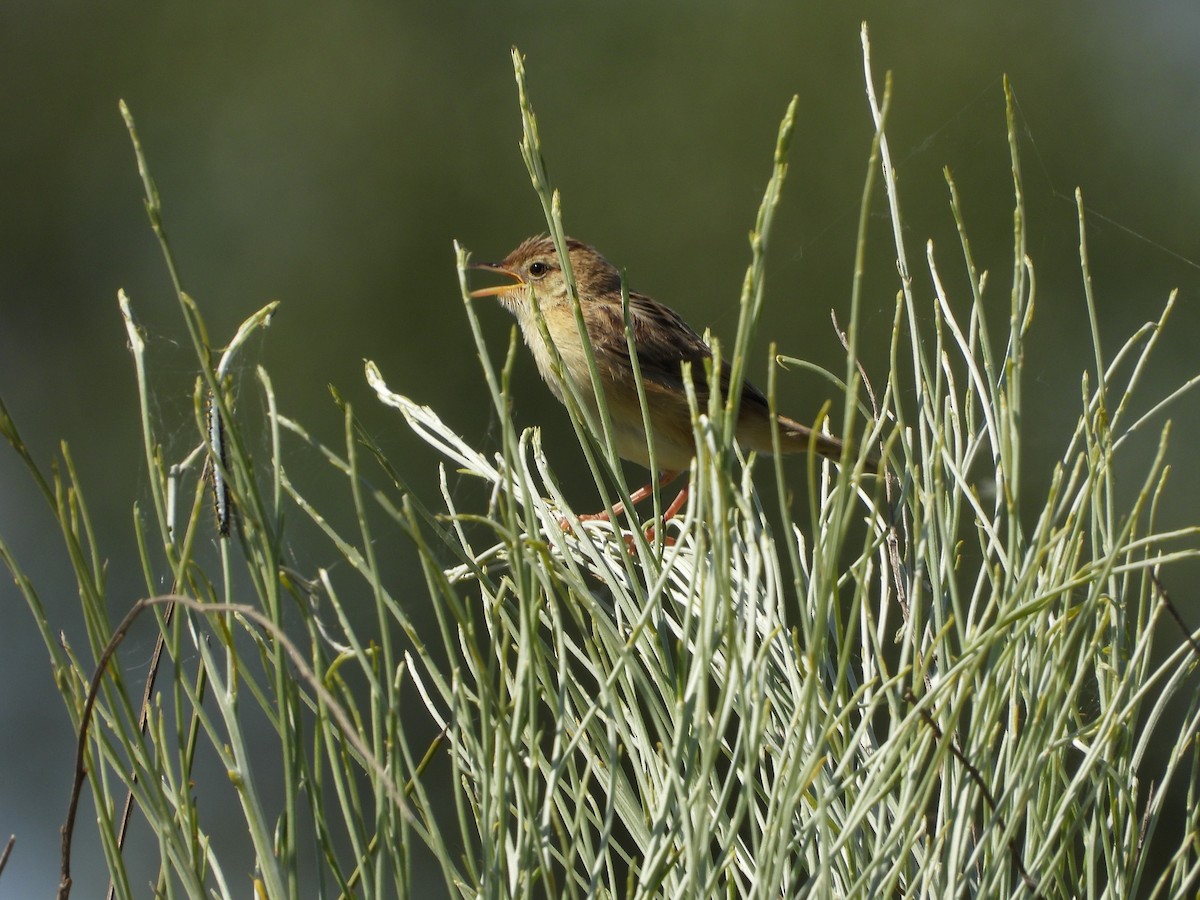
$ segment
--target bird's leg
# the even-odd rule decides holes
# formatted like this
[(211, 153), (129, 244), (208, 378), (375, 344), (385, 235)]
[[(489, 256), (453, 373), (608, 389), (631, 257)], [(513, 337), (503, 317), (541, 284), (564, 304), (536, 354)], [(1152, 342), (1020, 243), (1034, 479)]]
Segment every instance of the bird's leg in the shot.
[[(636, 504), (653, 495), (656, 482), (652, 482), (631, 493), (630, 498), (631, 503)], [(579, 516), (580, 521), (608, 521), (610, 518), (609, 511), (605, 510), (594, 514), (587, 514)], [(657, 482), (657, 486), (661, 487), (666, 485), (679, 476), (679, 471), (663, 471)], [(615, 516), (620, 516), (625, 510), (624, 502), (617, 502), (612, 511)], [(675, 508), (676, 513), (679, 508)]]
[(662, 523), (668, 521), (676, 515), (683, 507), (688, 497), (689, 491), (688, 485), (685, 485), (680, 491), (676, 497), (664, 512), (662, 518)]
[[(689, 489), (686, 485), (684, 487), (664, 512), (661, 519), (661, 523), (664, 524), (676, 515), (682, 508), (688, 496)], [(654, 539), (655, 531), (655, 525), (652, 524), (646, 532), (646, 539), (651, 542)], [(664, 545), (669, 546), (674, 545), (674, 539), (669, 536), (664, 536)]]
[[(631, 503), (635, 504), (640, 502), (653, 494), (656, 482), (652, 482), (634, 491), (630, 496)], [(686, 487), (670, 506), (664, 516), (664, 522), (678, 512), (686, 498), (687, 492)], [(610, 513), (606, 510), (595, 514), (587, 514), (578, 516), (581, 522), (610, 520)], [(666, 485), (678, 477), (680, 472), (669, 470), (663, 472), (657, 481), (657, 486), (661, 487)], [(613, 514), (619, 516), (624, 512), (625, 506), (624, 502), (618, 502), (613, 508)], [(562, 518), (559, 523), (564, 531), (571, 531), (570, 524), (566, 518)]]

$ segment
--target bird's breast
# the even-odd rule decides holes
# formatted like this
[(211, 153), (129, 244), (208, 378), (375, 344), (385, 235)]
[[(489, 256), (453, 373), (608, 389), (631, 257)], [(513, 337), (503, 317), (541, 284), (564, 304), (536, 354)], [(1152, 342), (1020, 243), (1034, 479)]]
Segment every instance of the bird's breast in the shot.
[(591, 400), (591, 389), (586, 358), (573, 315), (570, 310), (556, 307), (543, 308), (543, 324), (553, 341), (561, 362), (561, 369), (556, 371), (555, 355), (546, 342), (535, 311), (529, 303), (512, 307), (523, 336), (542, 378), (560, 402), (565, 402), (564, 380), (570, 380), (582, 397)]

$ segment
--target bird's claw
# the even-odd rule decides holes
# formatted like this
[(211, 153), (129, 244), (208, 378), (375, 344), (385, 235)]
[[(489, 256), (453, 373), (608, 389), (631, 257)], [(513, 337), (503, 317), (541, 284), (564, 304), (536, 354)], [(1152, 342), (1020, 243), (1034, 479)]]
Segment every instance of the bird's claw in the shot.
[[(564, 516), (559, 518), (559, 525), (564, 534), (574, 534), (574, 529), (569, 519)], [(636, 545), (633, 535), (629, 532), (621, 531), (621, 535), (628, 550), (632, 553)], [(609, 520), (607, 515), (583, 515), (578, 517), (581, 522), (603, 520)], [(648, 542), (653, 542), (656, 534), (655, 526), (652, 522), (645, 530), (645, 537)], [(662, 540), (663, 546), (669, 547), (675, 545), (675, 539), (668, 535), (664, 535)]]

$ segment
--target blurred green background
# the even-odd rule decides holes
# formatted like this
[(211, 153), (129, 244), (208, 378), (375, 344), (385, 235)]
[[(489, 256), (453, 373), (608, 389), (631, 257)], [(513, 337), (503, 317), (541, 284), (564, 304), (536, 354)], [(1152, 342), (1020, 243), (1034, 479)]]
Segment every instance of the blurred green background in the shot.
[[(508, 48), (523, 50), (552, 178), (562, 190), (567, 228), (626, 269), (632, 286), (676, 307), (694, 326), (732, 337), (750, 227), (768, 175), (777, 124), (792, 93), (801, 97), (791, 167), (769, 261), (768, 299), (751, 376), (764, 382), (768, 339), (783, 352), (840, 368), (828, 310), (847, 313), (858, 208), (872, 129), (863, 89), (859, 21), (870, 21), (875, 72), (896, 77), (890, 134), (919, 298), (930, 300), (924, 242), (932, 238), (949, 287), (962, 299), (965, 281), (941, 168), (954, 170), (979, 266), (992, 270), (991, 304), (1006, 315), (1013, 205), (1001, 77), (1010, 74), (1016, 97), (1038, 305), (1029, 354), (1026, 487), (1036, 498), (1077, 414), (1081, 374), (1093, 364), (1078, 265), (1074, 187), (1083, 187), (1102, 337), (1110, 353), (1179, 286), (1183, 302), (1141, 395), (1143, 408), (1197, 371), (1200, 177), (1200, 7), (1178, 0), (1139, 5), (1105, 2), (970, 4), (903, 2), (866, 4), (720, 3), (488, 4), (448, 2), (154, 5), (7, 2), (0, 14), (0, 391), (41, 462), (68, 440), (100, 530), (116, 619), (143, 592), (130, 523), (133, 502), (146, 500), (134, 378), (115, 294), (123, 286), (150, 337), (159, 415), (185, 453), (191, 443), (193, 368), (177, 306), (142, 206), (142, 191), (117, 102), (124, 97), (138, 121), (186, 288), (200, 303), (215, 343), (224, 343), (241, 320), (272, 298), (283, 302), (274, 324), (244, 360), (270, 369), (283, 411), (334, 442), (342, 426), (326, 385), (348, 397), (405, 475), (435, 499), (435, 457), (372, 399), (362, 379), (362, 359), (376, 360), (393, 387), (436, 409), (474, 444), (494, 448), (494, 424), (458, 293), (451, 243), (457, 238), (480, 259), (497, 259), (544, 223), (516, 148), (520, 129)], [(0, 896), (43, 896), (58, 879), (58, 829), (65, 813), (74, 740), (24, 601), (6, 578), (1, 586), (0, 839), (18, 836)], [(54, 621), (83, 650), (75, 588), (50, 517), (17, 460), (0, 447), (0, 530), (40, 589)], [(569, 423), (522, 356), (516, 388), (518, 423), (543, 425), (551, 459), (580, 507), (594, 506), (594, 489), (573, 452)], [(883, 202), (876, 203), (863, 320), (865, 365), (882, 373), (897, 281)], [(1194, 460), (1198, 401), (1190, 397), (1174, 408), (1171, 459), (1179, 467), (1162, 524), (1181, 526), (1200, 519)], [(781, 372), (780, 405), (797, 419), (810, 419), (830, 393), (821, 381)], [(99, 894), (103, 868), (87, 811), (78, 828), (75, 873), (81, 897)], [(422, 584), (397, 546), (395, 594), (421, 618)], [(140, 685), (151, 647), (145, 631), (121, 656), (133, 683)], [(499, 308), (480, 311), (498, 357), (512, 323)], [(1173, 572), (1172, 592), (1185, 604), (1199, 584), (1195, 569)], [(284, 460), (312, 485), (323, 475), (317, 463), (299, 451)], [(1131, 473), (1154, 454), (1155, 428), (1129, 454)], [(325, 548), (310, 551), (299, 537), (293, 550), (313, 567), (334, 562)], [(346, 515), (344, 488), (332, 484), (322, 502)]]

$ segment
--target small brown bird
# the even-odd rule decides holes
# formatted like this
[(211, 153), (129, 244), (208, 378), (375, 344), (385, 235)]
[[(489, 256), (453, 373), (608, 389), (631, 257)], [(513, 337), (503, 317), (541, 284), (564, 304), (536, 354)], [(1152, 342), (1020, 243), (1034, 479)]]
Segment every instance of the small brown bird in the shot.
[[(663, 469), (659, 484), (666, 484), (687, 468), (696, 451), (681, 366), (691, 362), (691, 375), (701, 410), (709, 402), (704, 361), (712, 356), (709, 346), (675, 311), (642, 294), (629, 293), (630, 317), (652, 426), (656, 463)], [(471, 266), (507, 275), (515, 282), (471, 291), (472, 298), (495, 296), (516, 318), (541, 375), (561, 403), (565, 392), (535, 318), (534, 303), (538, 304), (549, 335), (562, 359), (562, 377), (569, 379), (593, 416), (598, 415), (588, 366), (567, 291), (567, 283), (551, 238), (543, 236), (525, 240), (500, 263), (481, 263)], [(621, 457), (649, 468), (647, 438), (626, 338), (619, 271), (591, 246), (569, 239), (567, 246), (583, 317), (615, 433), (616, 448)], [(749, 382), (743, 381), (736, 436), (740, 445), (761, 453), (772, 453), (770, 413), (766, 396)], [(840, 459), (843, 443), (782, 415), (777, 418), (784, 453), (813, 450), (830, 459)], [(729, 390), (730, 367), (723, 360), (719, 369), (722, 394)], [(681, 508), (686, 495), (686, 487), (663, 515), (665, 521)], [(652, 483), (630, 495), (635, 503), (652, 494)], [(607, 512), (580, 518), (607, 519)]]

